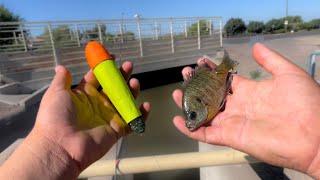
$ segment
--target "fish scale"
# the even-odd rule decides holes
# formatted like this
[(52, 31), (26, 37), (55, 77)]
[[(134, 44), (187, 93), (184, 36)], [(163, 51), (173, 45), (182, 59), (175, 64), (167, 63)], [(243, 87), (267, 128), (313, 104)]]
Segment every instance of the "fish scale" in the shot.
[(212, 119), (218, 114), (224, 102), (225, 97), (229, 89), (228, 85), (229, 77), (229, 72), (232, 72), (234, 67), (239, 63), (230, 59), (227, 52), (223, 50), (223, 56), (217, 56), (216, 58), (222, 59), (222, 63), (213, 70), (207, 67), (198, 67), (192, 75), (190, 79), (185, 82), (183, 101), (183, 111), (186, 117), (186, 126), (190, 131), (194, 131), (199, 127)]

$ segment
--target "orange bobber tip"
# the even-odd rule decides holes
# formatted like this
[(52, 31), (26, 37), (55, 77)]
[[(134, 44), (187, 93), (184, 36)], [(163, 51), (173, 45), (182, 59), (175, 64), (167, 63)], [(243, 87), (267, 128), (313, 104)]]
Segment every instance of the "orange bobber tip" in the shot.
[(106, 60), (111, 60), (113, 59), (109, 52), (105, 48), (102, 44), (96, 41), (92, 41), (88, 42), (85, 48), (85, 54), (87, 62), (92, 70), (93, 69), (97, 66), (97, 65)]

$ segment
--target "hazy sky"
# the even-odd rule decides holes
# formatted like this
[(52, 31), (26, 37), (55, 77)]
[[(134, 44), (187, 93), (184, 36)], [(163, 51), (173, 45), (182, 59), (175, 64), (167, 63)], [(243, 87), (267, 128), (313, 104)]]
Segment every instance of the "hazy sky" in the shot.
[[(28, 21), (55, 20), (71, 20), (94, 19), (111, 19), (124, 17), (127, 18), (132, 18), (134, 14), (138, 13), (143, 17), (154, 17), (199, 16), (222, 16), (225, 21), (231, 17), (240, 17), (247, 21), (250, 20), (261, 20), (265, 21), (271, 18), (277, 18), (285, 15), (285, 5), (286, 0), (227, 0), (220, 1), (216, 0), (90, 0), (5, 0), (0, 0), (0, 3), (3, 4), (11, 10)], [(309, 20), (313, 18), (320, 18), (320, 0), (289, 0), (289, 15), (301, 15), (305, 20)]]

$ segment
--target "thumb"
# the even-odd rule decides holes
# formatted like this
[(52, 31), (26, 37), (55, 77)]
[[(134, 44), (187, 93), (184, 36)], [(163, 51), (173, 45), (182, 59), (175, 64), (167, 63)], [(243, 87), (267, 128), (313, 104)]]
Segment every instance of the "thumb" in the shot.
[(255, 58), (256, 62), (266, 70), (272, 74), (274, 75), (278, 75), (282, 73), (293, 72), (304, 72), (302, 69), (278, 53), (268, 48), (264, 45), (259, 43), (256, 43), (253, 47), (252, 54), (253, 52), (253, 57)]
[(55, 71), (56, 74), (55, 75), (50, 86), (50, 89), (59, 90), (67, 89), (71, 87), (72, 78), (70, 73), (64, 66), (58, 65), (60, 66), (56, 66)]

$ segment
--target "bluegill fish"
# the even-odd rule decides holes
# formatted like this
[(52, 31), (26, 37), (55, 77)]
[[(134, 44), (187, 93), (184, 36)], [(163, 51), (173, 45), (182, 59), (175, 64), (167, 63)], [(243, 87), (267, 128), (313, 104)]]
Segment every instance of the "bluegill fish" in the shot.
[(195, 130), (215, 117), (219, 112), (224, 105), (225, 101), (225, 97), (230, 89), (231, 81), (231, 74), (234, 73), (234, 69), (238, 62), (231, 60), (227, 52), (225, 51), (219, 51), (214, 59), (222, 61), (219, 66), (218, 66), (213, 70), (208, 67), (204, 66), (197, 67), (189, 79), (184, 82), (183, 109), (183, 111), (186, 117), (186, 127), (191, 131)]

